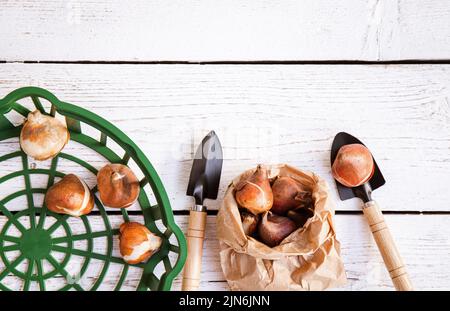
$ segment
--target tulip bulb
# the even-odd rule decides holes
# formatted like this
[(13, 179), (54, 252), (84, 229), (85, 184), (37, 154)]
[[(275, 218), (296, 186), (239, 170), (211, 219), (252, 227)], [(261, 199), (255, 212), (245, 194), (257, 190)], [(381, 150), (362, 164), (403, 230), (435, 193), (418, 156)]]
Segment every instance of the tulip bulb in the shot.
[(132, 264), (136, 264), (145, 261), (153, 255), (160, 247), (162, 243), (162, 238), (154, 234), (145, 226), (136, 222), (127, 222), (120, 225), (119, 244), (120, 252), (125, 262)]
[(295, 222), (287, 217), (279, 216), (267, 211), (263, 216), (258, 228), (259, 236), (262, 242), (271, 247), (274, 247), (278, 245), (288, 236), (298, 228)]
[(124, 165), (120, 164), (108, 164), (98, 171), (97, 177), (98, 189), (101, 201), (105, 206), (116, 208), (125, 208), (131, 206), (137, 199), (139, 195), (140, 189), (139, 181), (131, 169)]
[(332, 166), (332, 173), (334, 177), (338, 182), (347, 187), (356, 187), (361, 185), (367, 181), (373, 176), (374, 170), (374, 165), (373, 158), (368, 148), (361, 144), (349, 144), (340, 148)]
[(94, 196), (84, 181), (74, 174), (68, 174), (61, 179), (61, 180), (50, 187), (47, 191), (45, 197), (45, 204), (50, 211), (61, 214), (66, 214), (78, 217), (82, 215), (85, 215), (91, 212), (94, 206)]
[(307, 189), (301, 184), (297, 181), (290, 177), (284, 176), (276, 179), (272, 186), (273, 196), (274, 198), (272, 207), (270, 211), (279, 215), (284, 215), (290, 210), (304, 207), (312, 203), (311, 192)]
[(54, 157), (62, 150), (69, 140), (70, 136), (69, 132), (66, 127), (62, 122), (51, 116), (42, 114), (38, 109), (29, 113), (20, 133), (20, 144), (23, 151), (28, 155), (38, 161), (43, 161)]
[(258, 223), (259, 223), (259, 216), (245, 211), (241, 211), (240, 214), (244, 233), (248, 236), (251, 236), (256, 232)]
[(313, 216), (314, 212), (308, 209), (302, 209), (300, 210), (291, 210), (287, 212), (286, 216), (295, 222), (298, 227), (303, 227), (309, 218)]
[(241, 207), (245, 208), (255, 215), (267, 211), (272, 207), (273, 201), (273, 195), (269, 180), (268, 175), (266, 168), (261, 165), (258, 165), (256, 171), (245, 181), (241, 182), (236, 186), (236, 190), (235, 197), (237, 202)]

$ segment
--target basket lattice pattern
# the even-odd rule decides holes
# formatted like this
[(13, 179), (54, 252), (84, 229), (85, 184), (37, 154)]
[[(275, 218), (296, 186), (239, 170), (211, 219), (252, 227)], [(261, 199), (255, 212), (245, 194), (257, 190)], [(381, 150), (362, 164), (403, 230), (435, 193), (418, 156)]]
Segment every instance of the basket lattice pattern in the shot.
[[(83, 167), (93, 174), (97, 175), (97, 168), (73, 154), (62, 152), (52, 159), (49, 168), (34, 168), (30, 160), (17, 143), (17, 150), (7, 154), (0, 154), (0, 163), (13, 159), (19, 159), (22, 165), (22, 169), (2, 176), (0, 171), (0, 185), (17, 177), (24, 178), (24, 188), (0, 199), (0, 214), (7, 219), (0, 231), (0, 259), (5, 267), (0, 273), (0, 290), (11, 290), (3, 281), (12, 275), (23, 281), (23, 290), (29, 290), (32, 282), (37, 283), (40, 290), (46, 290), (46, 281), (56, 277), (66, 280), (60, 290), (97, 290), (105, 280), (111, 264), (123, 266), (113, 289), (120, 290), (126, 280), (130, 267), (142, 269), (142, 275), (136, 290), (169, 290), (174, 278), (181, 270), (186, 256), (186, 245), (183, 234), (174, 221), (169, 201), (163, 186), (155, 170), (144, 154), (140, 150), (126, 135), (106, 120), (86, 110), (68, 103), (61, 102), (51, 93), (40, 88), (28, 87), (14, 91), (0, 101), (0, 142), (19, 136), (22, 125), (15, 126), (4, 116), (13, 110), (25, 118), (31, 110), (17, 102), (27, 97), (31, 98), (35, 108), (46, 114), (54, 116), (58, 113), (65, 118), (72, 140), (93, 150), (112, 163), (128, 164), (130, 160), (134, 161), (144, 175), (140, 181), (141, 189), (138, 201), (145, 224), (150, 230), (163, 238), (162, 248), (145, 263), (130, 265), (124, 262), (121, 257), (113, 254), (113, 241), (117, 239), (118, 229), (113, 227), (110, 221), (109, 211), (100, 202), (95, 186), (92, 190), (95, 195), (96, 215), (102, 219), (104, 230), (95, 230), (90, 222), (90, 216), (80, 217), (84, 227), (84, 233), (73, 233), (68, 223), (69, 216), (53, 213), (34, 201), (34, 194), (45, 194), (46, 189), (65, 174), (59, 170), (59, 163), (63, 160), (72, 162)], [(93, 260), (101, 261), (103, 265), (90, 288), (83, 288), (65, 268), (72, 256), (82, 257), (83, 261), (77, 277), (81, 279)], [(47, 187), (33, 188), (30, 181), (33, 174), (48, 175)], [(11, 211), (6, 207), (8, 203), (22, 196), (26, 197), (26, 204), (19, 212)], [(93, 240), (101, 237), (106, 241), (106, 253), (95, 252)], [(100, 131), (99, 137), (92, 137), (84, 133), (81, 126), (83, 122)], [(110, 138), (124, 150), (123, 156), (109, 148), (107, 142)], [(152, 205), (143, 187), (149, 186), (157, 203)], [(127, 209), (119, 209), (124, 222), (131, 220)], [(164, 268), (163, 273), (158, 276), (154, 273), (155, 267), (161, 263)], [(45, 220), (51, 216), (56, 220), (51, 226), (44, 226)], [(52, 104), (47, 112), (40, 100), (46, 100)], [(85, 249), (76, 248), (77, 241), (83, 241), (86, 245)], [(9, 251), (20, 254), (12, 260), (7, 256)], [(44, 260), (52, 266), (48, 271), (44, 271), (43, 264)], [(65, 232), (62, 236), (54, 237), (53, 233), (57, 230)], [(62, 261), (54, 257), (55, 252), (63, 255)], [(22, 271), (16, 268), (25, 263), (27, 268)], [(162, 221), (164, 229), (156, 225), (156, 221)], [(8, 233), (12, 228), (19, 233), (14, 235)], [(23, 225), (22, 219), (27, 219), (27, 225)]]

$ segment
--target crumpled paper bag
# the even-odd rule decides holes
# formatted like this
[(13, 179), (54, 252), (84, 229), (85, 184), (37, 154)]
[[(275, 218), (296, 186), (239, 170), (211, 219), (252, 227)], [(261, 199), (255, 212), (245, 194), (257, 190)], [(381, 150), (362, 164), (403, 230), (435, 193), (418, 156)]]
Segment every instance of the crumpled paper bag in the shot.
[(234, 198), (235, 187), (240, 181), (248, 178), (255, 170), (248, 170), (233, 180), (226, 192), (223, 202), (217, 217), (217, 231), (220, 247), (220, 260), (223, 272), (231, 290), (320, 290), (340, 286), (346, 283), (346, 275), (340, 253), (340, 244), (336, 238), (333, 222), (334, 204), (328, 192), (329, 190), (326, 182), (315, 174), (298, 170), (290, 166), (283, 165), (267, 166), (270, 179), (279, 176), (289, 176), (311, 189), (314, 203), (314, 214), (307, 221), (303, 227), (296, 230), (282, 241), (280, 245), (272, 248), (253, 238), (245, 235), (243, 229), (237, 203)]

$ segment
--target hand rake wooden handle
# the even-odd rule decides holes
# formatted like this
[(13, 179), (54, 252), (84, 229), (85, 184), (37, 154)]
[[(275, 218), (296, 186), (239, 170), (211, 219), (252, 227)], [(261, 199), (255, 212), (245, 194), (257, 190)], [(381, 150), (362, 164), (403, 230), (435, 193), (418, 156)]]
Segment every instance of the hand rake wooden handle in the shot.
[(396, 290), (401, 291), (412, 291), (413, 287), (403, 262), (382, 214), (381, 210), (375, 201), (370, 201), (364, 204), (363, 211), (377, 245)]
[(198, 211), (191, 210), (190, 212), (188, 230), (186, 235), (188, 252), (186, 263), (184, 269), (182, 283), (182, 291), (194, 291), (198, 289), (200, 284), (201, 265), (205, 232), (207, 213)]

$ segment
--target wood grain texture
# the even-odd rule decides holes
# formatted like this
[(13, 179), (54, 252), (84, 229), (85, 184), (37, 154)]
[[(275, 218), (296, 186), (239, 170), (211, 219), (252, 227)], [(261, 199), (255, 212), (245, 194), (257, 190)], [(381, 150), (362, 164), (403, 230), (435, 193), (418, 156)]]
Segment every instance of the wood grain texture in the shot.
[[(213, 128), (221, 139), (225, 157), (218, 201), (206, 201), (209, 209), (217, 209), (229, 182), (243, 171), (260, 163), (287, 163), (305, 170), (313, 171), (327, 180), (339, 210), (361, 210), (358, 200), (339, 202), (330, 172), (329, 153), (333, 136), (341, 130), (358, 136), (372, 151), (387, 180), (386, 185), (375, 191), (374, 196), (383, 210), (400, 211), (449, 211), (448, 198), (448, 186), (450, 179), (450, 65), (343, 66), (305, 66), (243, 65), (237, 66), (105, 65), (1, 64), (0, 69), (0, 93), (2, 97), (14, 89), (28, 85), (41, 86), (53, 92), (61, 99), (91, 110), (115, 124), (140, 146), (160, 174), (175, 210), (187, 210), (192, 204), (185, 192), (194, 153), (203, 136)], [(71, 143), (64, 152), (73, 153), (99, 169), (105, 162), (91, 151)], [(77, 172), (93, 186), (96, 177), (68, 161), (61, 164), (63, 172)], [(16, 170), (21, 165), (11, 160), (2, 163), (1, 175)], [(1, 195), (21, 187), (20, 180), (0, 185)], [(17, 142), (0, 142), (0, 154), (8, 153), (18, 148)], [(82, 129), (97, 138), (99, 133), (87, 128)], [(38, 163), (38, 167), (49, 165), (45, 163)]]
[(382, 213), (375, 201), (370, 201), (364, 204), (363, 212), (379, 251), (382, 257), (387, 270), (397, 291), (414, 291), (409, 275), (396, 244)]
[(189, 223), (185, 235), (186, 237), (188, 253), (183, 272), (182, 291), (195, 291), (199, 289), (201, 278), (202, 256), (204, 247), (204, 243), (206, 224), (207, 216), (206, 212), (195, 211), (191, 210), (189, 217)]
[[(409, 272), (415, 290), (450, 290), (450, 277), (448, 263), (450, 251), (449, 229), (450, 217), (441, 215), (386, 215), (386, 220)], [(341, 244), (341, 252), (347, 274), (348, 282), (346, 286), (335, 290), (395, 290), (363, 215), (335, 215), (335, 219), (337, 237)], [(223, 280), (218, 253), (219, 247), (216, 234), (215, 217), (208, 217), (203, 262), (202, 281), (200, 289), (207, 290), (228, 290), (228, 285)], [(187, 225), (187, 217), (178, 215), (177, 220), (179, 225), (184, 229)], [(174, 284), (174, 289), (180, 288), (180, 277)]]
[(103, 0), (83, 1), (76, 0), (62, 1), (2, 0), (0, 4), (0, 60), (15, 61), (29, 60), (40, 61), (210, 61), (305, 60), (361, 60), (450, 59), (450, 8), (445, 0), (406, 1), (398, 0), (347, 0), (338, 2), (330, 0), (276, 1), (271, 0), (257, 1), (217, 1), (199, 0), (186, 2), (157, 0), (107, 1)]
[[(387, 215), (386, 219), (405, 262), (416, 290), (450, 290), (450, 239), (450, 216), (444, 215)], [(393, 290), (393, 286), (363, 215), (336, 215), (335, 219), (337, 236), (341, 244), (342, 255), (348, 278), (348, 283), (345, 287), (335, 290)], [(222, 275), (218, 253), (219, 247), (216, 234), (215, 217), (210, 215), (207, 220), (206, 234), (202, 270), (202, 280), (200, 290), (228, 290), (228, 286)], [(82, 286), (87, 289), (95, 282), (103, 265), (101, 261), (94, 260), (86, 273), (81, 279)], [(121, 265), (113, 264), (108, 271), (104, 284), (100, 289), (105, 290), (114, 288), (121, 270)], [(126, 280), (124, 290), (132, 290), (138, 283), (142, 270), (137, 268), (130, 271)], [(68, 269), (73, 275), (77, 274), (84, 259), (75, 255), (69, 262)], [(104, 229), (103, 221), (98, 216), (89, 216), (93, 231), (99, 231)], [(70, 218), (69, 223), (74, 233), (84, 233), (84, 227), (74, 218)], [(66, 281), (60, 276), (48, 282), (48, 288), (57, 289)], [(94, 250), (98, 253), (104, 253), (107, 245), (100, 239), (94, 242)], [(177, 216), (176, 220), (184, 232), (187, 230), (188, 216)], [(117, 228), (123, 220), (120, 216), (109, 216), (113, 228)], [(12, 286), (16, 286), (18, 290), (23, 282), (10, 276), (6, 281)], [(174, 282), (173, 289), (178, 291), (181, 287), (181, 273)], [(114, 240), (113, 255), (119, 256), (118, 243)], [(81, 241), (76, 243), (75, 248), (82, 249), (86, 244)], [(0, 216), (0, 228), (5, 223), (5, 216)], [(163, 271), (162, 267), (158, 265), (156, 274), (160, 275)], [(139, 216), (131, 219), (137, 221), (143, 221)], [(3, 264), (0, 260), (0, 271), (3, 271)], [(24, 264), (20, 269), (27, 269)], [(64, 234), (58, 231), (54, 234)]]

